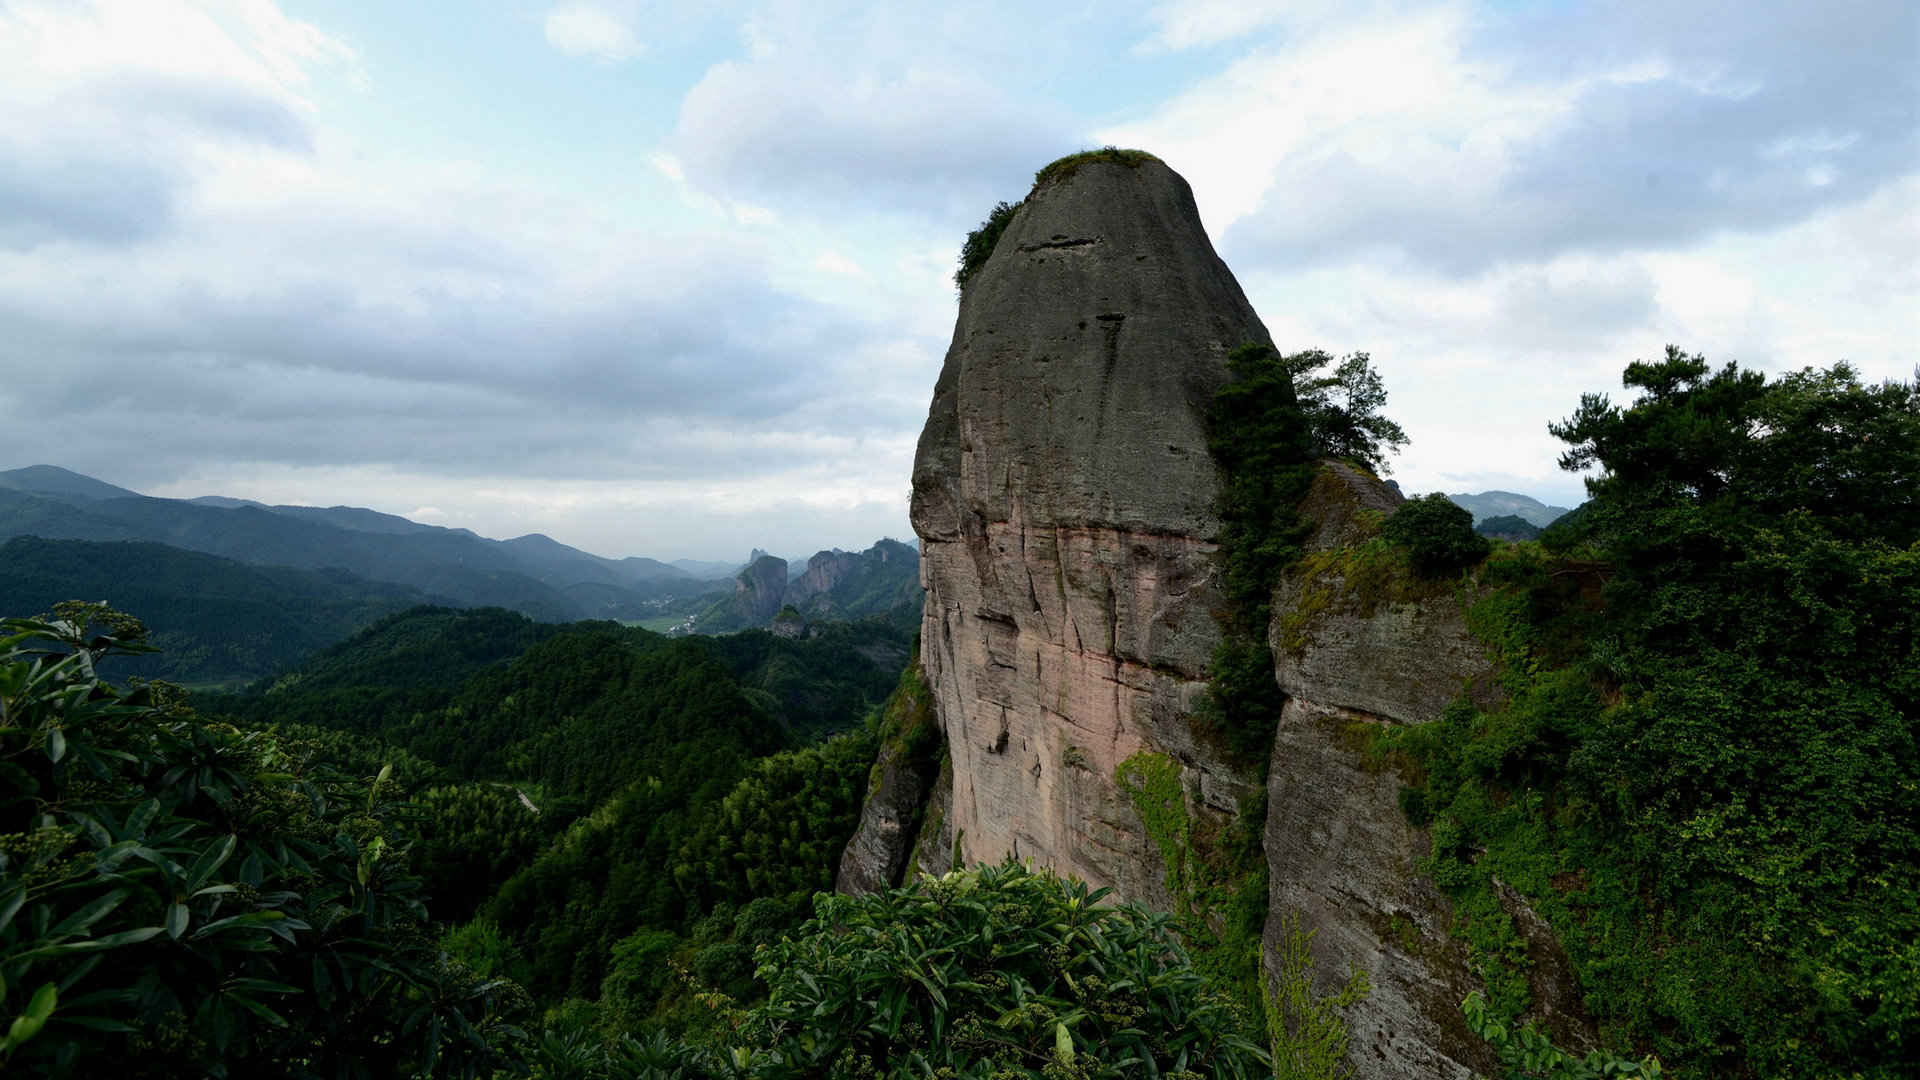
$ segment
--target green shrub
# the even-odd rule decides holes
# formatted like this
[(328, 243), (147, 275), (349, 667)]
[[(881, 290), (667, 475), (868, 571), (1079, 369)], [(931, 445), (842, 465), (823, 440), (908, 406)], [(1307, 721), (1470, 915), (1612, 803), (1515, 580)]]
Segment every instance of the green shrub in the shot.
[(1123, 149), (1110, 145), (1100, 149), (1079, 152), (1059, 158), (1038, 170), (1035, 175), (1034, 189), (1038, 190), (1042, 185), (1063, 181), (1072, 176), (1082, 165), (1099, 162), (1110, 162), (1134, 168), (1147, 162), (1160, 162), (1158, 157), (1146, 151), (1134, 149)]
[(1217, 507), (1222, 521), (1220, 552), (1222, 605), (1218, 616), (1223, 635), (1209, 668), (1210, 689), (1201, 720), (1222, 736), (1234, 754), (1257, 765), (1264, 763), (1284, 699), (1273, 680), (1268, 637), (1272, 591), (1283, 569), (1298, 557), (1305, 527), (1296, 508), (1312, 483), (1315, 451), (1311, 431), (1294, 395), (1292, 374), (1284, 359), (1271, 347), (1251, 342), (1232, 351), (1226, 360), (1231, 380), (1217, 392), (1208, 415), (1208, 447), (1223, 476)]
[[(1593, 498), (1534, 544), (1506, 546), (1480, 567), (1467, 623), (1495, 659), (1505, 702), (1484, 710), (1462, 699), (1435, 724), (1399, 729), (1393, 740), (1422, 767), (1404, 806), (1432, 823), (1431, 876), (1453, 898), (1456, 922), (1487, 982), (1486, 1016), (1501, 1024), (1530, 1006), (1528, 954), (1500, 900), (1511, 889), (1552, 925), (1578, 976), (1582, 1003), (1609, 1044), (1649, 1051), (1684, 1075), (1909, 1077), (1920, 1040), (1920, 725), (1920, 501), (1920, 385), (1863, 385), (1845, 365), (1769, 378), (1670, 350), (1663, 361), (1629, 365), (1624, 382), (1640, 396), (1624, 407), (1592, 394), (1554, 433), (1569, 444), (1565, 467), (1600, 470), (1587, 484)], [(1515, 1039), (1537, 1062), (1521, 1075), (1569, 1075), (1537, 1040)]]
[(691, 965), (692, 972), (705, 984), (728, 992), (737, 996), (745, 992), (754, 970), (751, 948), (739, 942), (727, 941), (705, 946), (694, 955)]
[(48, 620), (9, 619), (0, 624), (0, 1016), (14, 1017), (0, 1049), (7, 1076), (154, 1076), (475, 1075), (508, 1063), (502, 1052), (521, 1036), (508, 1021), (530, 1003), (506, 980), (483, 980), (440, 954), (426, 928), (426, 912), (395, 832), (389, 768), (370, 780), (348, 776), (305, 755), (296, 742), (200, 719), (164, 683), (119, 688), (99, 678), (97, 666), (115, 654), (143, 651), (144, 629), (136, 620), (98, 605), (72, 604)]
[(1512, 1028), (1492, 1014), (1485, 999), (1476, 991), (1468, 995), (1460, 1007), (1470, 1030), (1491, 1045), (1499, 1055), (1502, 1063), (1501, 1080), (1658, 1080), (1665, 1075), (1658, 1060), (1650, 1056), (1635, 1060), (1603, 1050), (1593, 1050), (1582, 1056), (1558, 1048), (1534, 1023)]
[(995, 206), (980, 226), (970, 232), (963, 243), (954, 277), (955, 288), (963, 290), (968, 280), (991, 256), (1001, 236), (1023, 203), (1009, 203), (1002, 201)]
[(816, 917), (796, 938), (762, 950), (759, 977), (769, 985), (769, 1000), (749, 1013), (742, 1028), (750, 1044), (734, 1052), (765, 1066), (757, 1075), (921, 1076), (932, 1073), (971, 1077), (1264, 1076), (1267, 1055), (1240, 1034), (1247, 1018), (1206, 985), (1163, 917), (1133, 905), (1103, 906), (1105, 892), (1009, 861), (920, 880), (901, 888), (858, 898), (823, 894), (815, 900)]
[(1437, 492), (1405, 502), (1382, 523), (1382, 536), (1408, 549), (1411, 563), (1416, 573), (1429, 577), (1439, 577), (1455, 572), (1480, 560), (1489, 550), (1488, 541), (1474, 531), (1472, 514)]

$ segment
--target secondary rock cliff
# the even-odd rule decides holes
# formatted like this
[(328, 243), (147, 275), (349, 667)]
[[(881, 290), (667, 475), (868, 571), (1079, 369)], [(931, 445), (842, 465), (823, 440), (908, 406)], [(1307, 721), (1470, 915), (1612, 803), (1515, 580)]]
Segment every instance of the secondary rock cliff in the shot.
[(757, 627), (766, 626), (782, 606), (788, 584), (788, 565), (785, 559), (762, 554), (736, 576), (733, 606), (739, 618), (745, 625)]
[(1165, 164), (1094, 162), (1039, 186), (1012, 219), (989, 260), (970, 278), (915, 462), (912, 521), (920, 537), (926, 598), (922, 656), (952, 758), (951, 804), (944, 823), (972, 860), (1012, 853), (1165, 906), (1168, 900), (1160, 857), (1115, 774), (1118, 765), (1142, 749), (1169, 752), (1193, 768), (1195, 784), (1228, 813), (1247, 782), (1196, 745), (1188, 725), (1218, 633), (1206, 604), (1217, 531), (1217, 472), (1207, 452), (1203, 421), (1230, 348), (1268, 335), (1205, 235), (1188, 185)]

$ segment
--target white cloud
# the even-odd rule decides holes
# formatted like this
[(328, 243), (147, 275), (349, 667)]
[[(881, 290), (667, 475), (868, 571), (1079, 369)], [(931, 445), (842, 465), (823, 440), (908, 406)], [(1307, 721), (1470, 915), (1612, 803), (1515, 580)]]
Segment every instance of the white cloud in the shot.
[(1157, 29), (1150, 37), (1136, 46), (1136, 51), (1183, 50), (1216, 46), (1276, 27), (1298, 28), (1314, 26), (1336, 15), (1353, 16), (1365, 8), (1356, 0), (1178, 0), (1156, 6), (1147, 16)]
[(821, 253), (814, 261), (812, 265), (821, 271), (848, 277), (863, 278), (868, 276), (865, 270), (857, 263), (838, 252), (829, 250)]
[(1547, 262), (1498, 268), (1464, 276), (1424, 272), (1391, 262), (1361, 261), (1335, 266), (1240, 270), (1249, 295), (1281, 347), (1370, 351), (1391, 395), (1386, 412), (1405, 425), (1414, 442), (1393, 469), (1409, 492), (1507, 489), (1565, 503), (1583, 498), (1577, 478), (1557, 470), (1560, 444), (1545, 433), (1546, 423), (1571, 415), (1582, 392), (1619, 392), (1619, 372), (1630, 360), (1656, 358), (1668, 343), (1771, 373), (1849, 360), (1870, 380), (1912, 378), (1920, 351), (1920, 182), (1910, 177), (1858, 205), (1829, 210), (1793, 226), (1755, 235), (1724, 235), (1708, 243), (1666, 252), (1560, 256)]
[[(1016, 191), (1040, 164), (1085, 145), (1085, 130), (1047, 88), (1056, 69), (1106, 61), (1098, 31), (1105, 17), (1076, 9), (1027, 9), (1015, 15), (995, 5), (966, 3), (938, 8), (774, 1), (762, 4), (739, 22), (742, 52), (711, 65), (684, 96), (669, 147), (692, 183), (717, 197), (771, 207), (788, 216), (827, 220), (889, 216), (918, 223), (930, 216), (973, 214)], [(1009, 35), (1003, 28), (1017, 16), (1023, 32)]]
[(594, 5), (575, 3), (556, 8), (544, 19), (544, 35), (549, 44), (568, 55), (589, 57), (603, 63), (616, 63), (632, 59), (644, 53), (645, 46), (635, 35), (629, 19)]
[[(394, 512), (437, 509), (446, 520), (507, 535), (539, 529), (613, 553), (698, 553), (723, 536), (698, 519), (701, 492), (712, 492), (728, 545), (849, 545), (901, 530), (914, 429), (938, 360), (921, 342), (900, 349), (902, 315), (782, 286), (786, 263), (804, 270), (824, 245), (789, 254), (773, 211), (748, 202), (705, 202), (706, 215), (659, 214), (648, 197), (634, 200), (639, 218), (462, 164), (366, 155), (298, 93), (334, 55), (311, 55), (303, 72), (279, 74), (241, 22), (192, 23), (204, 46), (190, 62), (170, 56), (177, 40), (155, 36), (151, 58), (138, 49), (139, 6), (47, 15), (34, 40), (0, 30), (0, 98), (85, 99), (96, 130), (142, 132), (120, 162), (156, 172), (150, 189), (88, 191), (85, 176), (141, 180), (139, 169), (93, 170), (28, 156), (0, 168), (0, 385), (31, 384), (31, 393), (0, 394), (0, 468), (44, 459), (35, 442), (49, 428), (89, 432), (60, 464), (172, 495), (225, 490), (270, 501), (363, 502)], [(119, 72), (166, 71), (179, 62), (200, 65), (200, 99), (102, 91)], [(6, 137), (30, 148), (61, 147), (62, 115), (18, 110)], [(124, 61), (105, 73), (81, 54), (95, 31)], [(662, 155), (638, 178), (671, 194), (679, 167)], [(740, 508), (757, 501), (771, 508), (762, 522)], [(45, 13), (20, 7), (0, 17), (22, 21)]]
[(1455, 273), (1575, 251), (1657, 250), (1700, 241), (1721, 230), (1765, 231), (1867, 196), (1920, 161), (1920, 89), (1912, 48), (1920, 23), (1910, 4), (1866, 3), (1844, 20), (1786, 5), (1772, 5), (1720, 33), (1685, 5), (1601, 17), (1583, 8), (1559, 20), (1526, 19), (1450, 4), (1292, 26), (1290, 34), (1250, 45), (1226, 69), (1140, 117), (1102, 133), (1110, 141), (1154, 147), (1188, 175), (1223, 246), (1244, 260), (1314, 263), (1387, 253)]

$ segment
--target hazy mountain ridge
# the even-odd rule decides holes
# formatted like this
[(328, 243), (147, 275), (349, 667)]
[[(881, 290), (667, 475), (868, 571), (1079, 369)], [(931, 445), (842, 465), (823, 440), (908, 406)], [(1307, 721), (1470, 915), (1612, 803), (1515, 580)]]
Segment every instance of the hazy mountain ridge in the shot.
[(1476, 524), (1495, 517), (1516, 516), (1539, 528), (1544, 528), (1560, 517), (1571, 512), (1571, 508), (1546, 504), (1535, 498), (1522, 494), (1496, 490), (1477, 493), (1448, 494), (1448, 499), (1472, 513)]
[(0, 472), (0, 540), (21, 535), (80, 541), (149, 541), (256, 565), (316, 569), (336, 566), (363, 578), (411, 587), (458, 604), (505, 606), (543, 620), (562, 621), (592, 617), (640, 617), (664, 598), (695, 595), (722, 587), (658, 560), (636, 557), (615, 560), (580, 551), (538, 533), (498, 542), (464, 529), (429, 525), (362, 507), (275, 506), (217, 496), (188, 500), (152, 498), (51, 465)]
[(446, 598), (406, 586), (368, 580), (342, 570), (252, 566), (234, 560), (145, 541), (93, 541), (46, 539), (22, 536), (0, 544), (0, 611), (15, 614), (39, 614), (68, 599), (105, 600), (144, 619), (161, 654), (120, 661), (128, 673), (191, 684), (228, 683), (255, 679), (285, 667), (387, 615), (426, 604), (447, 604)]
[(851, 620), (882, 615), (904, 627), (918, 623), (922, 604), (918, 548), (887, 538), (858, 553), (832, 549), (815, 553), (798, 574), (790, 573), (789, 562), (755, 548), (753, 561), (736, 575), (733, 594), (713, 603), (692, 622), (695, 632), (721, 633), (739, 629), (768, 627), (785, 609), (791, 609), (788, 621)]
[(139, 493), (64, 469), (49, 465), (36, 465), (0, 473), (0, 488), (50, 496), (58, 498), (96, 500), (135, 496)]

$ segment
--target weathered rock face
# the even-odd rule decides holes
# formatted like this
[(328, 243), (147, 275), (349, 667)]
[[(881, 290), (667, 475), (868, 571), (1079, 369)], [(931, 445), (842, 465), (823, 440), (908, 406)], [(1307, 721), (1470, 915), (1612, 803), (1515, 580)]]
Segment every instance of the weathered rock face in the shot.
[[(1408, 822), (1397, 800), (1402, 779), (1388, 763), (1368, 760), (1364, 748), (1375, 728), (1432, 721), (1463, 691), (1483, 704), (1496, 697), (1489, 657), (1467, 629), (1462, 601), (1452, 585), (1385, 579), (1361, 548), (1369, 534), (1358, 511), (1390, 511), (1403, 500), (1383, 483), (1340, 464), (1325, 464), (1301, 510), (1315, 523), (1305, 557), (1275, 590), (1271, 634), (1277, 680), (1288, 696), (1270, 760), (1264, 846), (1270, 870), (1266, 954), (1270, 975), (1291, 917), (1315, 934), (1312, 950), (1319, 991), (1331, 994), (1356, 966), (1369, 974), (1372, 991), (1346, 1013), (1353, 1065), (1368, 1079), (1454, 1077), (1493, 1072), (1497, 1063), (1464, 1025), (1458, 1002), (1480, 985), (1463, 944), (1451, 936), (1451, 904), (1417, 866), (1429, 851), (1428, 835)], [(1536, 979), (1535, 998), (1563, 1045), (1582, 1045), (1577, 994), (1570, 980)], [(1567, 968), (1549, 932), (1529, 937), (1537, 968), (1544, 973)], [(1515, 895), (1508, 911), (1519, 924), (1540, 923)]]
[(916, 606), (912, 614), (917, 619), (919, 596), (918, 554), (914, 547), (884, 538), (868, 549), (858, 553), (835, 550), (818, 552), (808, 560), (807, 569), (789, 584), (785, 600), (808, 616), (850, 618), (886, 613), (902, 605)]
[(758, 627), (766, 626), (782, 607), (788, 583), (788, 565), (785, 559), (762, 554), (737, 575), (734, 601), (736, 612), (746, 625)]
[[(1019, 855), (1162, 909), (1173, 909), (1161, 854), (1115, 775), (1118, 765), (1145, 750), (1177, 763), (1188, 815), (1223, 823), (1254, 791), (1251, 778), (1195, 737), (1192, 723), (1219, 631), (1213, 616), (1218, 476), (1206, 446), (1203, 421), (1230, 348), (1268, 336), (1204, 234), (1185, 182), (1162, 165), (1095, 162), (1033, 193), (969, 283), (915, 462), (912, 520), (921, 540), (922, 664), (946, 748), (916, 833), (909, 821), (923, 772), (905, 773), (883, 752), (866, 815), (842, 866), (842, 889), (873, 889), (913, 870), (941, 872), (957, 847), (968, 862)], [(1418, 872), (1429, 841), (1399, 810), (1400, 777), (1365, 751), (1378, 727), (1431, 721), (1463, 690), (1484, 703), (1495, 694), (1488, 658), (1470, 634), (1453, 587), (1414, 581), (1367, 541), (1402, 498), (1371, 475), (1328, 463), (1301, 509), (1313, 526), (1304, 557), (1274, 593), (1271, 635), (1276, 679), (1288, 698), (1269, 762), (1264, 847), (1269, 869), (1268, 965), (1277, 964), (1277, 937), (1295, 920), (1313, 935), (1314, 977), (1327, 995), (1357, 966), (1370, 973), (1373, 991), (1347, 1014), (1352, 1064), (1361, 1078), (1460, 1077), (1495, 1065), (1465, 1027), (1458, 1002), (1478, 984), (1445, 897)], [(1565, 971), (1549, 933), (1516, 896), (1508, 907), (1543, 972)], [(1579, 1015), (1570, 980), (1533, 989), (1557, 1036)]]
[(860, 821), (841, 859), (836, 880), (837, 892), (858, 895), (900, 884), (927, 808), (929, 792), (939, 765), (940, 740), (931, 697), (917, 663), (910, 665), (883, 711), (880, 728), (880, 750), (869, 776), (867, 796)]
[(800, 576), (791, 582), (787, 601), (799, 606), (816, 597), (828, 596), (836, 586), (858, 568), (861, 558), (860, 554), (833, 549), (817, 552), (808, 559), (807, 568)]
[(1229, 813), (1248, 783), (1194, 742), (1188, 724), (1218, 632), (1209, 610), (1218, 481), (1202, 425), (1230, 348), (1269, 336), (1207, 239), (1186, 182), (1162, 164), (1092, 163), (1032, 194), (968, 285), (915, 463), (912, 511), (927, 594), (922, 637), (923, 661), (951, 754), (951, 803), (942, 825), (973, 861), (1013, 853), (1150, 903), (1168, 904), (1161, 860), (1115, 776), (1116, 765), (1144, 748), (1167, 753), (1184, 765), (1188, 790)]
[(1272, 978), (1290, 917), (1314, 934), (1311, 947), (1316, 993), (1331, 996), (1354, 967), (1368, 972), (1371, 987), (1367, 997), (1342, 1013), (1348, 1026), (1350, 1061), (1367, 1080), (1466, 1078), (1475, 1070), (1491, 1076), (1497, 1064), (1465, 1027), (1458, 1003), (1480, 983), (1469, 968), (1466, 946), (1450, 937), (1451, 909), (1445, 898), (1416, 868), (1428, 849), (1425, 833), (1410, 826), (1396, 803), (1400, 780), (1391, 770), (1369, 769), (1354, 744), (1352, 726), (1381, 722), (1376, 718), (1295, 698), (1285, 707), (1272, 754), (1264, 845), (1269, 865), (1269, 910), (1263, 954)]

